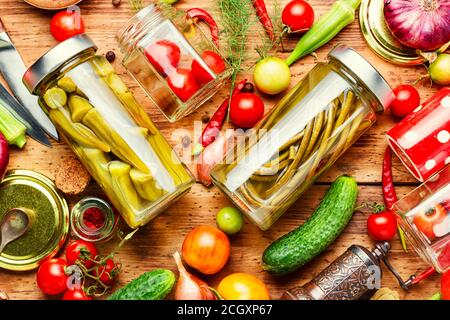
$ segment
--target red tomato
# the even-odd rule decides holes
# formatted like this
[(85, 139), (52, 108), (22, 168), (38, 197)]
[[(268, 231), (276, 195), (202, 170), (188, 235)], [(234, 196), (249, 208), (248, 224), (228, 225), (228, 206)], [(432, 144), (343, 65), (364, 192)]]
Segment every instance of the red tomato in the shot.
[(181, 54), (180, 49), (174, 42), (167, 40), (158, 40), (158, 41), (148, 46), (144, 50), (147, 58), (152, 64), (159, 73), (165, 77), (169, 74), (176, 69), (179, 63)]
[(441, 296), (443, 300), (450, 300), (450, 270), (449, 270), (444, 273), (443, 274), (441, 278)]
[(395, 116), (403, 118), (409, 114), (417, 108), (420, 104), (420, 97), (418, 92), (416, 88), (410, 85), (400, 85), (394, 89), (395, 99), (390, 106), (391, 111)]
[(392, 211), (384, 211), (380, 213), (375, 213), (370, 215), (367, 221), (367, 227), (369, 235), (376, 241), (389, 241), (393, 239), (397, 231), (397, 219), (395, 215)]
[(65, 260), (57, 258), (51, 259), (43, 263), (39, 268), (37, 274), (37, 284), (41, 291), (45, 293), (45, 294), (54, 295), (60, 294), (67, 290), (67, 285), (68, 275), (66, 275), (66, 269), (68, 266)]
[(77, 260), (82, 261), (85, 267), (89, 269), (94, 266), (94, 262), (88, 259), (94, 259), (97, 255), (97, 250), (95, 246), (92, 242), (88, 242), (83, 240), (76, 240), (69, 243), (66, 249), (66, 258), (69, 265), (75, 265)]
[(230, 112), (230, 118), (233, 124), (239, 127), (244, 129), (251, 128), (260, 120), (261, 120), (264, 114), (264, 104), (261, 98), (257, 95), (253, 93), (239, 93), (233, 97), (231, 101)]
[(294, 0), (287, 4), (282, 13), (282, 21), (284, 25), (288, 27), (290, 32), (302, 32), (307, 30), (311, 27), (314, 22), (314, 12), (311, 6), (308, 2), (301, 0)]
[(87, 296), (83, 289), (81, 288), (75, 288), (73, 289), (68, 289), (64, 294), (62, 300), (92, 300), (92, 298)]
[(61, 11), (54, 15), (50, 23), (50, 29), (51, 33), (56, 40), (60, 42), (65, 40), (76, 35), (81, 34), (85, 32), (85, 26), (82, 18), (79, 12), (75, 11), (65, 10), (66, 11)]
[(167, 81), (168, 85), (177, 96), (184, 102), (188, 100), (199, 90), (200, 86), (193, 75), (192, 71), (188, 69), (182, 68), (178, 68), (168, 76)]
[(120, 265), (115, 263), (112, 259), (107, 259), (104, 265), (98, 265), (98, 269), (94, 269), (93, 275), (97, 277), (98, 276), (100, 276), (100, 281), (107, 286), (112, 286), (120, 271)]
[[(224, 61), (221, 56), (216, 53), (212, 51), (206, 50), (201, 56), (203, 60), (206, 64), (215, 74), (219, 74), (225, 70), (226, 66)], [(208, 71), (204, 69), (200, 62), (193, 60), (192, 63), (192, 71), (194, 76), (199, 83), (207, 83), (215, 78), (211, 75)]]
[(434, 232), (434, 227), (444, 221), (447, 215), (447, 211), (441, 204), (437, 204), (434, 208), (426, 212), (415, 215), (413, 220), (415, 225), (418, 229), (420, 231), (431, 241), (435, 240), (436, 236)]
[(230, 243), (228, 238), (224, 232), (212, 226), (199, 226), (191, 231), (184, 240), (182, 247), (182, 256), (186, 263), (193, 268), (204, 274), (214, 274), (220, 271), (224, 267), (228, 260), (230, 255)]

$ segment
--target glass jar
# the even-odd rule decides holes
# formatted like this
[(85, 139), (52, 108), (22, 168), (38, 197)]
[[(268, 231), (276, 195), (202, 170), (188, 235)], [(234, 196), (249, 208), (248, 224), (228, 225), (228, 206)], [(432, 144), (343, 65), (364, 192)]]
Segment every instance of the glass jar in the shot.
[(222, 163), (214, 167), (211, 174), (214, 183), (256, 224), (263, 230), (267, 229), (306, 191), (308, 187), (346, 151), (376, 120), (376, 112), (380, 112), (391, 103), (394, 97), (392, 90), (383, 78), (365, 59), (352, 49), (341, 46), (334, 49), (329, 55), (329, 62), (317, 64), (290, 92), (286, 94), (255, 128), (251, 134), (246, 134), (244, 142), (238, 141), (234, 149), (229, 152)]
[(171, 147), (117, 74), (111, 64), (102, 56), (96, 55), (96, 46), (87, 35), (78, 35), (61, 43), (45, 54), (27, 70), (23, 80), (30, 92), (39, 96), (39, 102), (64, 138), (131, 228), (142, 226), (166, 208), (190, 188), (194, 181), (193, 177), (177, 157)]
[(435, 270), (442, 273), (450, 269), (450, 167), (448, 164), (446, 167), (434, 175), (427, 181), (403, 197), (393, 206), (393, 210), (400, 216), (400, 226), (404, 232), (407, 239), (417, 254), (425, 261), (435, 268)]
[(169, 121), (173, 122), (191, 113), (214, 95), (233, 71), (214, 45), (192, 21), (175, 13), (161, 10), (159, 6), (152, 4), (138, 12), (119, 32), (116, 37), (121, 50), (124, 55), (122, 62), (127, 71), (133, 76), (147, 94)]

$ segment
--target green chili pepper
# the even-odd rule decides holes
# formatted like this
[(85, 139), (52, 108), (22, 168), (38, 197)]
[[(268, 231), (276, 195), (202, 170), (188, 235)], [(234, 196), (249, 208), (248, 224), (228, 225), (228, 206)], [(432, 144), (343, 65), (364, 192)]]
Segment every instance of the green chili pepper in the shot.
[(332, 39), (347, 25), (354, 21), (355, 17), (355, 12), (362, 0), (337, 0), (332, 6), (330, 10), (319, 19), (303, 36), (298, 43), (296, 47), (286, 61), (288, 65), (292, 65), (297, 60), (309, 54), (327, 43)]

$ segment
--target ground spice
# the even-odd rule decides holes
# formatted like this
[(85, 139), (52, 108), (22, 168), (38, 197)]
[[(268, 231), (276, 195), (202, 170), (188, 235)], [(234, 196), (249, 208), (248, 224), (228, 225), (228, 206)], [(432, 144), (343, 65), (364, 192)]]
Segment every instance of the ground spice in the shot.
[(91, 207), (87, 209), (86, 210), (83, 215), (83, 222), (87, 228), (94, 230), (97, 230), (104, 226), (105, 222), (105, 217), (104, 212), (100, 209), (96, 207)]

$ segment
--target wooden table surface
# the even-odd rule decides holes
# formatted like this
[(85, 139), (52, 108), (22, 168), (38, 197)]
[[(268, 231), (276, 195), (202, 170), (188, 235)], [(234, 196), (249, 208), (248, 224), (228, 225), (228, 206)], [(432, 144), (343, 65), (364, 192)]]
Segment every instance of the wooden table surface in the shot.
[[(268, 284), (272, 298), (278, 298), (284, 290), (308, 282), (353, 243), (372, 248), (373, 242), (366, 233), (366, 220), (369, 214), (368, 210), (356, 211), (352, 220), (341, 236), (321, 255), (291, 275), (284, 277), (274, 277), (263, 271), (260, 264), (262, 252), (272, 241), (301, 224), (309, 217), (322, 198), (330, 183), (341, 174), (348, 174), (356, 177), (359, 184), (358, 204), (373, 202), (382, 203), (381, 178), (382, 156), (386, 146), (384, 133), (396, 123), (392, 116), (388, 113), (379, 117), (378, 122), (343, 155), (336, 164), (289, 209), (269, 231), (263, 232), (247, 220), (241, 232), (231, 238), (232, 250), (230, 261), (218, 275), (203, 278), (212, 286), (217, 286), (222, 277), (235, 272), (247, 272), (253, 274)], [(231, 203), (215, 188), (208, 189), (196, 182), (191, 191), (141, 230), (126, 244), (118, 255), (123, 265), (123, 269), (118, 286), (122, 285), (144, 272), (160, 266), (176, 270), (172, 255), (176, 250), (180, 250), (184, 236), (194, 227), (203, 224), (214, 225), (217, 211)], [(10, 35), (28, 66), (57, 43), (49, 33), (49, 22), (53, 13), (34, 8), (20, 0), (0, 0), (0, 15)], [(100, 54), (112, 49), (119, 55), (114, 36), (119, 29), (132, 15), (128, 2), (123, 0), (120, 7), (113, 7), (110, 0), (85, 0), (80, 5), (88, 33), (98, 45)], [(331, 48), (338, 43), (343, 43), (354, 48), (375, 66), (393, 87), (403, 83), (411, 84), (427, 71), (422, 67), (399, 67), (379, 59), (366, 45), (359, 30), (359, 25), (357, 20), (338, 35), (334, 40), (317, 51), (318, 59), (323, 60)], [(135, 82), (125, 73), (118, 57), (114, 65), (173, 147), (180, 148), (181, 142), (172, 134), (175, 128), (184, 128), (193, 133), (194, 121), (199, 121), (205, 113), (212, 114), (227, 94), (228, 86), (205, 105), (189, 116), (174, 124), (168, 123), (156, 109)], [(30, 139), (23, 150), (12, 150), (9, 168), (33, 169), (52, 178), (54, 167), (74, 154), (64, 142), (53, 143), (53, 148), (47, 148)], [(37, 289), (35, 272), (20, 273), (0, 270), (0, 289), (8, 293), (11, 299), (48, 299)], [(429, 297), (439, 289), (439, 277), (435, 276), (406, 292), (399, 287), (394, 277), (384, 267), (382, 285), (397, 290), (402, 299), (423, 299)], [(405, 278), (411, 274), (426, 268), (426, 264), (411, 252), (405, 254), (396, 238), (392, 243), (391, 262)], [(417, 183), (395, 157), (393, 164), (394, 177), (399, 195), (405, 194)], [(318, 61), (310, 56), (299, 61), (291, 69), (293, 77), (291, 86), (297, 83)], [(180, 0), (177, 6), (181, 8), (198, 7), (214, 10), (215, 0)], [(310, 0), (317, 17), (329, 8), (331, 0)], [(435, 86), (431, 88), (426, 84), (419, 84), (418, 88), (423, 101), (439, 89)], [(280, 97), (264, 97), (267, 111)], [(252, 49), (248, 51), (248, 61), (255, 61), (257, 56)], [(93, 183), (85, 194), (96, 192), (98, 187)], [(257, 41), (259, 32), (254, 31), (249, 40)], [(285, 47), (292, 48), (295, 44), (295, 40), (289, 40)], [(78, 198), (67, 198), (72, 205)], [(195, 173), (195, 164), (189, 164), (190, 169)], [(251, 79), (251, 73), (239, 76)], [(277, 53), (281, 57), (286, 57), (289, 53)], [(279, 0), (283, 6), (289, 0)]]

